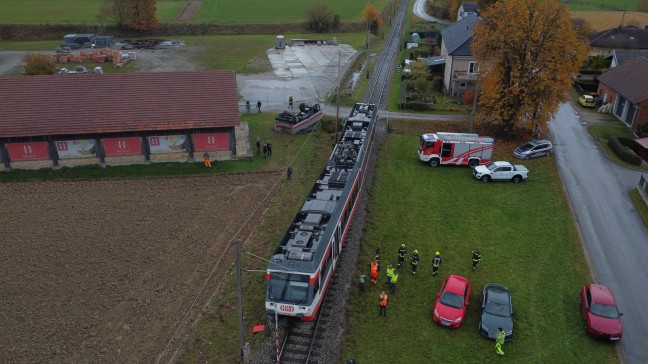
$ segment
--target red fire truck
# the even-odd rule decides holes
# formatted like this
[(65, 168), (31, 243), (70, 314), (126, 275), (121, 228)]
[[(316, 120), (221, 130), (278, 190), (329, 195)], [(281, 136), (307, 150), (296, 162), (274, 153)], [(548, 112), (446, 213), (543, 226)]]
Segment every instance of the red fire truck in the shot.
[(494, 146), (494, 139), (490, 137), (480, 136), (476, 134), (460, 133), (437, 132), (421, 134), (418, 155), (420, 160), (434, 167), (441, 165), (467, 165), (471, 167), (491, 162), (492, 154)]

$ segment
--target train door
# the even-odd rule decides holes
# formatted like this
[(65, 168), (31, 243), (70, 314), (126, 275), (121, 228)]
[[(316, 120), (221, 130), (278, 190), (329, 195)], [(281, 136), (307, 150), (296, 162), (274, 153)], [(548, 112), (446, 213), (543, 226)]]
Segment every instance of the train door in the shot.
[(342, 240), (341, 225), (338, 221), (335, 232), (333, 248), (334, 250), (334, 257), (336, 261), (338, 256), (340, 249), (341, 251)]

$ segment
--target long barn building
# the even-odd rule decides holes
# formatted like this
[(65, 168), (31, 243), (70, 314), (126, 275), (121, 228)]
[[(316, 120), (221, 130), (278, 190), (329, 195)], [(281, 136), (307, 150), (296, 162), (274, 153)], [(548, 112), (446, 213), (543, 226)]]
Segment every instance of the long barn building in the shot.
[(233, 71), (212, 72), (190, 72), (68, 75), (17, 77), (0, 77), (0, 158), (5, 169), (54, 167), (87, 164), (109, 164), (142, 163), (153, 161), (190, 161), (200, 158), (205, 151), (214, 159), (226, 159), (247, 154), (247, 131), (240, 122), (236, 76)]

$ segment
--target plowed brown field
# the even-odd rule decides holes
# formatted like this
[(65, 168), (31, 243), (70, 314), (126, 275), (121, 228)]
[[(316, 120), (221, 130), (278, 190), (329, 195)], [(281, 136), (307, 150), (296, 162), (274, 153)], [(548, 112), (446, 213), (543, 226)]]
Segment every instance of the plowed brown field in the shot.
[[(0, 324), (0, 362), (82, 363), (155, 362), (231, 238), (265, 195), (278, 175), (258, 173), (187, 178), (11, 183), (0, 184)], [(234, 255), (229, 253), (217, 270), (174, 342), (181, 341), (183, 333), (208, 299), (218, 288), (219, 279), (231, 265)], [(244, 241), (257, 226), (247, 225), (239, 235)]]

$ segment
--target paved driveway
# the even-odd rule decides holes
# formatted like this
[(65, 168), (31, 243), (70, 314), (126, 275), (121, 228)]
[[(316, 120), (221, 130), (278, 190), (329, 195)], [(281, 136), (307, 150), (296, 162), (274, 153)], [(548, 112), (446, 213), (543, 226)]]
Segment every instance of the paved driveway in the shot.
[[(622, 350), (629, 363), (648, 363), (648, 233), (644, 227), (628, 195), (629, 188), (638, 184), (641, 173), (617, 165), (607, 160), (595, 141), (590, 137), (583, 122), (589, 117), (584, 112), (582, 121), (572, 103), (562, 104), (554, 119), (550, 124), (550, 129), (555, 145), (555, 153), (559, 170), (565, 186), (579, 226), (585, 249), (591, 262), (591, 267), (597, 281), (611, 288), (623, 313), (624, 336), (621, 342)], [(578, 292), (574, 292), (574, 304), (576, 304)]]

